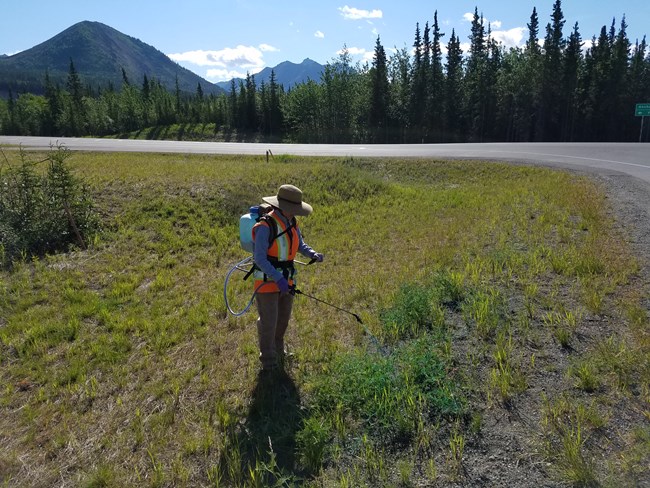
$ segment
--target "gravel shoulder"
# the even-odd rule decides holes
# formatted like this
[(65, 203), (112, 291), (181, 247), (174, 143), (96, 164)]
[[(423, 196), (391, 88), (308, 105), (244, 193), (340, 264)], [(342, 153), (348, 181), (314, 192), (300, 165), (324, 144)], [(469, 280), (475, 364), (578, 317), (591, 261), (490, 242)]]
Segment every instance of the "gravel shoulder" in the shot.
[[(623, 173), (593, 169), (589, 170), (582, 168), (578, 171), (573, 166), (572, 171), (593, 178), (604, 189), (616, 228), (619, 230), (621, 236), (637, 258), (639, 266), (639, 286), (648, 290), (650, 286), (650, 183)], [(650, 313), (650, 296), (646, 295), (644, 302), (645, 307)]]
[[(581, 166), (538, 161), (534, 166), (545, 166), (550, 168), (567, 170), (580, 175), (591, 177), (602, 186), (607, 196), (616, 225), (622, 232), (622, 236), (639, 260), (640, 274), (645, 284), (650, 283), (650, 183), (625, 173)], [(526, 165), (531, 163), (515, 162), (519, 164)], [(650, 303), (646, 303), (650, 309)]]
[[(633, 177), (617, 173), (595, 174), (596, 180), (604, 186), (618, 227), (622, 230), (622, 235), (639, 260), (640, 269), (639, 276), (645, 286), (650, 286), (650, 184)], [(645, 301), (646, 309), (650, 310), (650, 298), (646, 296)]]
[[(605, 314), (588, 318), (582, 329), (582, 338), (571, 352), (560, 350), (553, 344), (540, 344), (535, 372), (531, 372), (529, 388), (508, 406), (496, 405), (485, 409), (485, 398), (474, 399), (473, 404), (482, 417), (481, 435), (469, 441), (463, 460), (463, 479), (450, 485), (448, 480), (435, 486), (509, 487), (532, 488), (541, 486), (556, 487), (568, 486), (553, 474), (554, 468), (539, 451), (545, 440), (541, 431), (543, 398), (558, 398), (562, 395), (569, 395), (587, 405), (594, 398), (571, 387), (564, 373), (573, 357), (577, 357), (590, 346), (612, 334), (619, 325), (614, 315)], [(642, 306), (650, 312), (650, 241), (650, 184), (634, 177), (616, 172), (588, 171), (562, 167), (576, 174), (593, 179), (605, 192), (608, 208), (616, 230), (638, 260), (639, 272), (634, 278), (634, 285), (645, 292)], [(640, 406), (642, 399), (633, 394), (635, 398), (611, 397), (609, 425), (601, 430), (588, 444), (596, 462), (604, 465), (613, 460), (623, 447), (625, 436), (644, 422)], [(462, 338), (455, 342), (459, 352), (460, 367), (470, 371), (474, 366), (462, 359), (479, 346), (470, 339)], [(630, 481), (635, 486), (650, 486), (650, 471), (646, 471), (638, 478)], [(483, 368), (475, 371), (475, 378), (487, 378), (489, 372)], [(557, 169), (558, 165), (546, 165)]]

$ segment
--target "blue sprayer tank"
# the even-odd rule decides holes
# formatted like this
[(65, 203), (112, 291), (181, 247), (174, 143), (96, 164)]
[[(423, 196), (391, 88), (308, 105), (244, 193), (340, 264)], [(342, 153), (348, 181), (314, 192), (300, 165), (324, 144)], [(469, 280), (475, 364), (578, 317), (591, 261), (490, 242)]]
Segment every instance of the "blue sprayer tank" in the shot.
[(254, 249), (254, 244), (252, 236), (252, 228), (258, 221), (261, 216), (260, 210), (260, 206), (253, 206), (249, 208), (249, 213), (245, 214), (240, 217), (240, 223), (239, 227), (240, 231), (240, 244), (243, 249), (248, 252), (253, 253)]

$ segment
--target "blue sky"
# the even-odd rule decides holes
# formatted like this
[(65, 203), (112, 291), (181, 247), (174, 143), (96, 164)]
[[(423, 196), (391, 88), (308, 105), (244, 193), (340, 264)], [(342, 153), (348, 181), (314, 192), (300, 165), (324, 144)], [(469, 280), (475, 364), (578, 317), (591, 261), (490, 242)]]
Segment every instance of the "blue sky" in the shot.
[[(523, 45), (527, 36), (527, 27), (533, 7), (537, 7), (540, 24), (540, 36), (544, 37), (544, 26), (549, 22), (554, 0), (520, 0), (500, 1), (490, 0), (456, 1), (364, 0), (318, 1), (276, 0), (182, 0), (114, 0), (106, 1), (84, 0), (6, 0), (0, 9), (0, 53), (14, 54), (47, 40), (77, 22), (84, 20), (99, 21), (155, 47), (194, 72), (213, 82), (257, 72), (267, 66), (275, 66), (283, 61), (300, 62), (307, 57), (322, 64), (334, 60), (345, 44), (356, 62), (371, 59), (377, 35), (390, 56), (392, 48), (411, 48), (417, 22), (423, 30), (425, 22), (431, 23), (436, 9), (441, 30), (447, 34), (442, 40), (445, 45), (453, 28), (463, 43), (468, 42), (470, 16), (476, 6), (490, 24), (494, 36), (508, 46)], [(566, 21), (564, 32), (567, 36), (577, 20), (583, 39), (588, 41), (615, 18), (617, 27), (625, 13), (631, 42), (650, 32), (650, 0), (619, 0), (615, 2), (576, 0), (563, 0), (562, 7)]]

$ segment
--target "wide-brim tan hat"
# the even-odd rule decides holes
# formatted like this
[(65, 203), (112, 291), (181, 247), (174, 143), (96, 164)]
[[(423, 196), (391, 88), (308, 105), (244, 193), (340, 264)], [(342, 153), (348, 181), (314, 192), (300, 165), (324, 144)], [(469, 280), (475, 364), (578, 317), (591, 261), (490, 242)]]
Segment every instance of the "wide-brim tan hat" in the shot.
[(298, 188), (292, 185), (281, 185), (276, 196), (263, 197), (262, 200), (267, 203), (291, 214), (301, 216), (306, 216), (312, 213), (313, 209), (311, 206), (302, 200), (302, 191)]

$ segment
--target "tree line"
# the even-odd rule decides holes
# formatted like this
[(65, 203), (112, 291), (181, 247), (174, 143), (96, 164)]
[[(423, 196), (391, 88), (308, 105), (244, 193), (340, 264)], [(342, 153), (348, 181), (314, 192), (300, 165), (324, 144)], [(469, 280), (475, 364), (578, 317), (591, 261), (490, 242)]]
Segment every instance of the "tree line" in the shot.
[(453, 29), (446, 42), (435, 12), (432, 22), (416, 26), (412, 50), (398, 48), (389, 56), (377, 36), (372, 63), (353, 64), (347, 49), (324, 67), (320, 82), (309, 81), (285, 90), (272, 75), (269, 83), (257, 84), (253, 75), (231, 85), (228, 94), (205, 96), (200, 83), (193, 94), (167, 90), (160, 82), (145, 75), (141, 83), (133, 83), (124, 72), (121, 90), (109, 87), (102, 90), (83, 85), (71, 59), (66, 87), (55, 86), (45, 74), (45, 92), (43, 96), (26, 93), (0, 101), (0, 134), (70, 136), (123, 134), (151, 127), (176, 124), (213, 123), (220, 130), (259, 136), (263, 139), (307, 143), (383, 143), (601, 141), (639, 141), (641, 118), (634, 116), (635, 103), (650, 102), (650, 57), (645, 39), (629, 41), (625, 16), (618, 24), (614, 21), (585, 43), (577, 22), (566, 36), (561, 0), (555, 0), (543, 37), (536, 8), (531, 12), (525, 46), (507, 49), (496, 40), (476, 7), (473, 16), (467, 53), (462, 51), (460, 38)]

